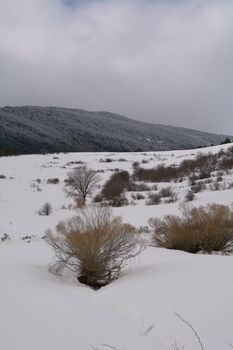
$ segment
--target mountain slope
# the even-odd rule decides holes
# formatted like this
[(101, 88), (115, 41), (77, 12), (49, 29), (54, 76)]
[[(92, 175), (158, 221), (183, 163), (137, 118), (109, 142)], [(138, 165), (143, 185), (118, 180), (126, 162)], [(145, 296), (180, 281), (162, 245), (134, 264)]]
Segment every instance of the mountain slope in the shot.
[(203, 145), (218, 144), (225, 139), (226, 135), (217, 135), (190, 129), (169, 126), (144, 123), (137, 121), (115, 114), (107, 112), (90, 112), (78, 109), (74, 109), (51, 107), (34, 107), (27, 106), (23, 107), (6, 107), (0, 108), (0, 148), (8, 149), (12, 153), (37, 153), (46, 148), (49, 152), (106, 151), (140, 151), (182, 149), (194, 148)]

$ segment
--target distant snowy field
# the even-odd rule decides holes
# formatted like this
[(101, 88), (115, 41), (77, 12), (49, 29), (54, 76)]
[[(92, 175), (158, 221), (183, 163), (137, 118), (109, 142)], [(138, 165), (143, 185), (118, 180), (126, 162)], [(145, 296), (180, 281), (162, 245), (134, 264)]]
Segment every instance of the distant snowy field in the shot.
[[(0, 274), (1, 278), (0, 291), (0, 348), (4, 350), (59, 350), (68, 349), (72, 350), (107, 349), (104, 343), (121, 350), (163, 350), (174, 349), (176, 341), (179, 349), (192, 350), (201, 349), (190, 328), (174, 315), (175, 311), (192, 324), (202, 340), (204, 350), (219, 350), (230, 349), (229, 343), (233, 344), (233, 256), (213, 256), (195, 255), (151, 247), (147, 248), (140, 257), (124, 271), (120, 279), (96, 292), (81, 284), (70, 274), (60, 277), (49, 274), (47, 267), (52, 257), (53, 253), (41, 238), (47, 228), (54, 228), (59, 221), (76, 214), (72, 199), (67, 199), (64, 192), (64, 180), (68, 172), (80, 164), (74, 162), (85, 162), (87, 166), (99, 171), (102, 178), (101, 185), (107, 180), (116, 168), (133, 172), (132, 164), (136, 161), (140, 163), (144, 160), (142, 166), (150, 168), (162, 163), (166, 165), (177, 164), (184, 159), (194, 158), (197, 153), (218, 152), (220, 148), (225, 149), (232, 145), (227, 145), (200, 149), (198, 150), (136, 153), (77, 153), (21, 156), (0, 158), (0, 235), (5, 233), (11, 235), (11, 240), (0, 243)], [(159, 188), (172, 186), (178, 197), (178, 202), (149, 206), (142, 200), (132, 205), (114, 209), (114, 213), (122, 216), (124, 221), (139, 227), (147, 225), (150, 217), (162, 217), (167, 214), (180, 214), (179, 208), (184, 199), (188, 184), (184, 182), (159, 184)], [(196, 194), (196, 198), (190, 205), (196, 206), (214, 203), (233, 205), (233, 189), (218, 191), (204, 191)], [(53, 210), (51, 216), (39, 216), (38, 211), (46, 201), (52, 205)], [(47, 184), (48, 178), (59, 178), (59, 184)], [(229, 173), (224, 181), (233, 181), (233, 176)], [(30, 241), (21, 239), (26, 236), (34, 236)], [(112, 162), (104, 162), (109, 157)], [(128, 192), (127, 197), (131, 200)]]

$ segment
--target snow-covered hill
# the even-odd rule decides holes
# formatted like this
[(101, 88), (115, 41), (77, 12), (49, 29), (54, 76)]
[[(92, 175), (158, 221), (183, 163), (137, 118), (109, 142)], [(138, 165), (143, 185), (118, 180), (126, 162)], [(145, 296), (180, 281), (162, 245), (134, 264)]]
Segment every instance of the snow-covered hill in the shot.
[(36, 153), (41, 153), (41, 149), (46, 149), (50, 152), (70, 152), (89, 151), (93, 152), (108, 151), (139, 151), (182, 149), (192, 148), (214, 144), (219, 144), (225, 140), (226, 136), (213, 134), (185, 128), (139, 122), (119, 115), (107, 112), (93, 112), (76, 109), (49, 107), (39, 107), (27, 106), (25, 107), (6, 107), (0, 108), (0, 148), (7, 149), (11, 154)]
[[(120, 279), (97, 291), (80, 284), (72, 274), (67, 272), (62, 278), (50, 274), (47, 267), (52, 258), (53, 254), (42, 238), (46, 229), (54, 227), (60, 220), (75, 215), (72, 199), (67, 199), (63, 190), (67, 172), (83, 162), (89, 167), (99, 171), (102, 178), (100, 186), (107, 180), (116, 168), (133, 172), (132, 164), (137, 160), (144, 168), (150, 168), (162, 163), (168, 165), (179, 164), (185, 159), (194, 159), (199, 151), (216, 153), (221, 149), (225, 150), (233, 144), (195, 150), (139, 153), (77, 153), (4, 157), (0, 158), (0, 235), (7, 234), (12, 238), (0, 243), (0, 274), (1, 278), (0, 319), (0, 338), (1, 350), (37, 350), (41, 349), (62, 350), (67, 347), (71, 350), (107, 349), (107, 345), (122, 350), (172, 350), (177, 342), (177, 349), (200, 349), (197, 339), (190, 328), (176, 316), (175, 312), (191, 323), (200, 337), (205, 350), (229, 349), (229, 343), (233, 344), (233, 257), (216, 255), (195, 255), (152, 247), (148, 247), (137, 260), (124, 270)], [(115, 214), (122, 215), (124, 220), (138, 227), (147, 225), (150, 217), (161, 217), (167, 214), (180, 214), (179, 208), (189, 187), (186, 178), (182, 182), (158, 183), (159, 188), (171, 186), (177, 195), (177, 202), (146, 206), (146, 200), (132, 201), (132, 193), (126, 192), (130, 205), (113, 209)], [(209, 203), (219, 203), (231, 206), (233, 201), (233, 191), (230, 185), (223, 190), (211, 190), (208, 186), (204, 191), (197, 193), (192, 205), (197, 206)], [(51, 203), (53, 210), (51, 216), (40, 216), (38, 211), (45, 202)], [(233, 175), (231, 170), (222, 176), (225, 184), (233, 182)], [(48, 184), (47, 179), (58, 178), (59, 184)], [(87, 205), (92, 205), (90, 197)]]

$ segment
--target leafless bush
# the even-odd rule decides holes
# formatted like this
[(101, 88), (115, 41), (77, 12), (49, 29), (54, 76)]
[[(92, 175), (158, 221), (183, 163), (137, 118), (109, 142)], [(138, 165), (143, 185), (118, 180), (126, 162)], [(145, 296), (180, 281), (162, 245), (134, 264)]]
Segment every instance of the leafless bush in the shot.
[(137, 256), (141, 249), (134, 227), (128, 224), (123, 224), (120, 217), (113, 217), (111, 210), (107, 207), (96, 207), (87, 209), (80, 210), (79, 215), (58, 224), (55, 233), (50, 230), (46, 232), (45, 240), (51, 246), (55, 253), (56, 258), (56, 262), (51, 269), (55, 273), (62, 272), (65, 267), (75, 272), (79, 281), (95, 288), (98, 288), (109, 283), (114, 279), (118, 277), (121, 270), (126, 264), (128, 260)]
[(191, 189), (194, 193), (202, 192), (202, 191), (206, 189), (206, 184), (201, 181), (199, 181), (195, 183), (196, 184), (192, 186)]
[(223, 188), (220, 187), (223, 187), (219, 184), (220, 183), (216, 181), (214, 182), (210, 185), (210, 190), (213, 191), (218, 191)]
[(120, 207), (129, 205), (129, 201), (128, 200), (124, 195), (120, 195), (120, 196), (112, 198), (111, 200), (107, 201), (108, 204), (113, 207)]
[(161, 164), (154, 168), (148, 169), (141, 167), (137, 164), (137, 166), (134, 166), (134, 171), (133, 178), (136, 180), (150, 182), (162, 182), (179, 181), (180, 178), (198, 176), (199, 179), (209, 178), (211, 176), (211, 172), (221, 170), (227, 171), (233, 168), (233, 153), (232, 149), (230, 147), (226, 152), (222, 151), (218, 153), (214, 154), (210, 153), (206, 154), (199, 152), (194, 159), (185, 159), (178, 165), (173, 164), (168, 166)]
[(130, 181), (128, 185), (128, 186), (127, 190), (129, 191), (140, 192), (149, 191), (151, 190), (150, 186), (149, 186), (143, 182), (139, 183), (131, 181)]
[(1, 234), (0, 237), (0, 241), (5, 242), (3, 241), (11, 240), (11, 238), (9, 234), (5, 233), (3, 234)]
[(216, 181), (218, 182), (222, 182), (223, 181), (223, 177), (219, 175), (218, 177), (217, 175)]
[(58, 184), (59, 182), (59, 178), (51, 178), (47, 179), (47, 184)]
[(202, 171), (199, 175), (199, 179), (207, 179), (211, 177), (211, 173), (207, 171)]
[(145, 196), (144, 195), (140, 193), (135, 193), (137, 194), (132, 194), (131, 197), (135, 200), (140, 200), (145, 199)]
[(185, 201), (189, 202), (194, 200), (195, 199), (195, 195), (193, 191), (188, 191), (185, 196)]
[(92, 194), (95, 189), (100, 181), (100, 178), (96, 171), (89, 169), (85, 166), (81, 166), (68, 173), (68, 176), (65, 183), (67, 196), (69, 196), (74, 198), (78, 198), (82, 197), (83, 205), (85, 205), (86, 199), (87, 196)]
[(46, 202), (40, 209), (39, 211), (39, 215), (45, 216), (49, 216), (52, 212), (52, 207), (50, 203)]
[(148, 198), (149, 198), (147, 202), (146, 201), (146, 205), (157, 205), (161, 203), (161, 196), (159, 194), (153, 193), (149, 193)]
[(188, 181), (190, 186), (194, 186), (196, 183), (197, 178), (198, 180), (198, 176), (194, 174), (193, 173), (190, 177), (189, 175)]
[(211, 253), (212, 251), (231, 252), (233, 251), (233, 213), (228, 206), (211, 204), (206, 207), (202, 207), (183, 210), (183, 217), (173, 216), (167, 216), (163, 219), (150, 219), (150, 224), (154, 231), (154, 242), (156, 245), (170, 249), (176, 249), (186, 251), (192, 253), (196, 253), (200, 251), (207, 253)]
[(114, 159), (108, 158), (102, 159), (102, 157), (99, 161), (99, 162), (106, 163), (110, 163), (114, 161)]
[(140, 162), (136, 161), (132, 163), (132, 166), (134, 170), (138, 169), (139, 165), (139, 163)]
[(164, 187), (166, 188), (162, 188), (159, 193), (160, 197), (166, 197), (164, 198), (168, 197), (172, 197), (174, 193), (175, 192), (173, 192), (171, 187)]
[(104, 185), (100, 195), (99, 196), (108, 201), (109, 201), (109, 203), (114, 205), (115, 202), (119, 202), (120, 199), (124, 197), (123, 194), (125, 189), (128, 188), (129, 184), (129, 173), (126, 171), (119, 171), (121, 172), (114, 173), (110, 178)]

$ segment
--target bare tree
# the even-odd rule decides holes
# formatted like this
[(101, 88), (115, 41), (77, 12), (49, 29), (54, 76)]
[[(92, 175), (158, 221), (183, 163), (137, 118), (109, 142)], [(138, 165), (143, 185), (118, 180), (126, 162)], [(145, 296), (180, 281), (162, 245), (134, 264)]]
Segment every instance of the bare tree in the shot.
[(66, 192), (68, 196), (78, 199), (81, 198), (83, 205), (85, 205), (86, 199), (87, 196), (92, 194), (100, 180), (100, 176), (93, 169), (89, 169), (85, 166), (81, 166), (68, 173), (68, 177), (66, 180)]
[(46, 233), (45, 239), (55, 252), (56, 262), (51, 268), (52, 272), (59, 273), (66, 267), (75, 272), (79, 281), (95, 288), (108, 284), (112, 280), (118, 277), (121, 270), (129, 259), (138, 255), (142, 248), (134, 227), (128, 224), (123, 224), (120, 217), (113, 217), (110, 207), (91, 207), (79, 210), (79, 215), (58, 224), (54, 234), (50, 229)]

